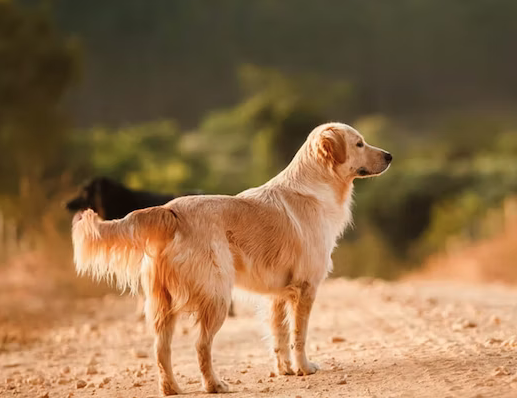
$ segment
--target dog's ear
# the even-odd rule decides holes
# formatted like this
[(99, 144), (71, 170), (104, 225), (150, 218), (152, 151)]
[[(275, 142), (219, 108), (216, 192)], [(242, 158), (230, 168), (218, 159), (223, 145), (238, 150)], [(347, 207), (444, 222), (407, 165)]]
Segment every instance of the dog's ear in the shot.
[(336, 166), (345, 162), (347, 157), (346, 143), (342, 134), (330, 128), (322, 132), (317, 143), (317, 157), (322, 161), (332, 166)]

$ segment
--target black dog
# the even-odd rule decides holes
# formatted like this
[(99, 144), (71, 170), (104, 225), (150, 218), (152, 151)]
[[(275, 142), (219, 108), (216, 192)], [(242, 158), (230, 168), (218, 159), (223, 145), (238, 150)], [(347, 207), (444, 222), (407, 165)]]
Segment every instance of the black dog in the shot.
[(106, 220), (119, 219), (124, 217), (129, 213), (135, 210), (149, 207), (162, 205), (174, 199), (177, 196), (160, 194), (144, 191), (133, 190), (128, 188), (122, 184), (110, 179), (106, 177), (96, 177), (82, 186), (78, 195), (66, 204), (67, 209), (72, 212), (90, 209), (94, 210), (100, 217)]
[[(106, 177), (96, 177), (84, 184), (81, 188), (78, 195), (66, 203), (66, 208), (72, 213), (88, 209), (92, 209), (102, 218), (106, 220), (119, 219), (124, 217), (130, 212), (143, 208), (162, 205), (174, 199), (177, 196), (171, 195), (161, 194), (145, 191), (135, 190), (128, 188), (122, 184)], [(229, 316), (234, 316), (233, 301), (229, 310)], [(200, 194), (200, 192), (192, 192), (181, 196)]]

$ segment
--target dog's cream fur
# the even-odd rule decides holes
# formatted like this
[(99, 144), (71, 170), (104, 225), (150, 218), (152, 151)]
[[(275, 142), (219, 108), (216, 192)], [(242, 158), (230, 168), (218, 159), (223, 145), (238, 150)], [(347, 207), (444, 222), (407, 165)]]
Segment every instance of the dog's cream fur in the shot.
[[(200, 333), (196, 346), (205, 388), (210, 392), (227, 392), (228, 386), (217, 377), (212, 368), (211, 347), (214, 336), (224, 322), (231, 299), (231, 291), (234, 284), (251, 291), (267, 295), (271, 304), (270, 322), (278, 371), (282, 374), (294, 374), (291, 362), (291, 347), (294, 354), (294, 362), (299, 375), (316, 373), (317, 365), (307, 359), (305, 347), (309, 315), (318, 286), (332, 269), (331, 254), (337, 239), (351, 220), (351, 201), (354, 178), (380, 174), (388, 168), (392, 156), (379, 149), (367, 145), (359, 133), (346, 124), (330, 123), (315, 128), (287, 168), (264, 185), (244, 191), (236, 196), (197, 196), (177, 198), (165, 205), (132, 212), (122, 220), (101, 221), (92, 210), (84, 212), (80, 220), (75, 220), (73, 228), (74, 253), (77, 271), (82, 274), (88, 272), (97, 278), (115, 278), (120, 287), (136, 290), (141, 282), (147, 299), (146, 313), (154, 328), (156, 340), (155, 345), (162, 394), (168, 395), (181, 392), (172, 375), (170, 345), (175, 321), (180, 311), (196, 312)], [(288, 305), (292, 310), (292, 319), (286, 323)], [(292, 329), (291, 342), (289, 336), (289, 323)]]

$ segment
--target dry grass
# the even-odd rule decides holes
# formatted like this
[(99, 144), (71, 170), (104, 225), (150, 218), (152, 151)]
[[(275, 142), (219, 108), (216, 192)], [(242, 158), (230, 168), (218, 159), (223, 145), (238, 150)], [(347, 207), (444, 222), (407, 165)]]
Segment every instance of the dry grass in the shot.
[(468, 243), (452, 249), (445, 253), (441, 253), (431, 256), (419, 270), (407, 276), (406, 279), (458, 280), (477, 283), (495, 282), (509, 284), (517, 284), (517, 199), (512, 199), (506, 203), (502, 211), (505, 220), (500, 232), (489, 238), (481, 241)]
[(35, 249), (31, 251), (10, 256), (0, 267), (0, 352), (8, 346), (17, 345), (27, 345), (35, 340), (42, 329), (52, 326), (59, 321), (77, 305), (77, 299), (94, 296), (104, 295), (110, 289), (106, 286), (93, 284), (89, 279), (77, 277), (72, 263), (71, 250), (68, 241), (63, 238), (59, 241), (49, 238), (40, 242), (46, 241), (48, 249)]
[(77, 278), (72, 259), (72, 247), (69, 233), (71, 217), (61, 204), (69, 191), (63, 190), (64, 195), (51, 201), (34, 201), (42, 210), (38, 218), (37, 229), (26, 229), (23, 234), (20, 227), (6, 217), (0, 217), (0, 352), (8, 346), (25, 345), (35, 340), (42, 328), (50, 327), (78, 304), (76, 299), (103, 295), (110, 290), (106, 285), (96, 285), (86, 278)]

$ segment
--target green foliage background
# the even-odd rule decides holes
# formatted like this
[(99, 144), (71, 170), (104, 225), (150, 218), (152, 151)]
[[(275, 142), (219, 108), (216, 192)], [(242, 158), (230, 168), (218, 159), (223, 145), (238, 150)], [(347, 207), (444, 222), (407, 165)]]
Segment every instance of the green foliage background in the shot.
[(355, 229), (347, 233), (335, 254), (336, 274), (395, 277), (416, 266), (430, 254), (444, 250), (451, 238), (480, 239), (498, 231), (485, 220), (488, 213), (517, 191), (517, 54), (515, 50), (517, 2), (510, 0), (480, 0), (460, 1), (422, 0), (266, 1), (86, 1), (82, 0), (45, 2), (0, 0), (0, 217), (16, 225), (17, 237), (41, 236), (50, 223), (65, 236), (69, 219), (60, 204), (84, 178), (99, 174), (111, 176), (135, 188), (178, 193), (198, 189), (211, 193), (233, 193), (264, 182), (287, 164), (312, 128), (322, 122), (339, 119), (355, 126), (372, 144), (391, 150), (395, 159), (392, 169), (380, 178), (356, 183)]

